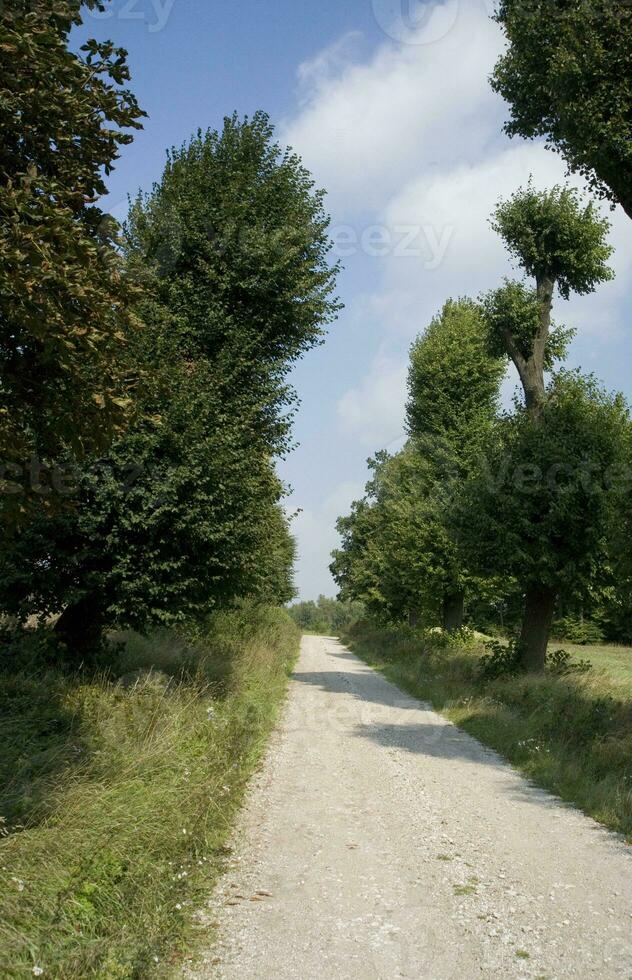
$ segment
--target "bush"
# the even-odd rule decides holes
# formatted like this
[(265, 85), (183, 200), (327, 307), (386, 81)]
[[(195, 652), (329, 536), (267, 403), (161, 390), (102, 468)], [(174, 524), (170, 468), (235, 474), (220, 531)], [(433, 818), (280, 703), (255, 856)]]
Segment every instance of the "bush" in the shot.
[(598, 624), (588, 619), (582, 619), (572, 616), (568, 616), (556, 621), (552, 630), (553, 636), (557, 639), (565, 640), (580, 645), (599, 644), (604, 642), (604, 632)]

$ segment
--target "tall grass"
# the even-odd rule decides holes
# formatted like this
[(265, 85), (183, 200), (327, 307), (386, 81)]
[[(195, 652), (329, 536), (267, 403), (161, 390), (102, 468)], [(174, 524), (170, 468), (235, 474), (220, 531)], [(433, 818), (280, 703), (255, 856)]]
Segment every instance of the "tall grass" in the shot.
[(595, 667), (585, 674), (529, 676), (523, 675), (483, 680), (479, 662), (484, 650), (482, 642), (471, 639), (451, 644), (444, 635), (406, 629), (380, 629), (363, 621), (350, 628), (342, 637), (353, 651), (403, 689), (427, 701), (462, 728), (502, 754), (533, 781), (574, 804), (611, 829), (621, 832), (632, 842), (632, 682), (626, 684), (621, 669), (612, 677), (608, 671), (611, 655), (605, 656), (603, 668), (599, 666), (598, 648), (580, 648), (582, 658), (588, 654)]
[(130, 634), (108, 673), (71, 672), (35, 664), (0, 674), (0, 707), (3, 719), (0, 807), (5, 837), (0, 842), (0, 976), (11, 979), (42, 974), (56, 979), (98, 977), (105, 980), (166, 976), (178, 962), (192, 929), (191, 914), (208, 893), (226, 858), (226, 842), (236, 810), (274, 721), (298, 647), (298, 630), (284, 611), (246, 607), (239, 612), (217, 615), (207, 630), (190, 639), (166, 631), (144, 639)]

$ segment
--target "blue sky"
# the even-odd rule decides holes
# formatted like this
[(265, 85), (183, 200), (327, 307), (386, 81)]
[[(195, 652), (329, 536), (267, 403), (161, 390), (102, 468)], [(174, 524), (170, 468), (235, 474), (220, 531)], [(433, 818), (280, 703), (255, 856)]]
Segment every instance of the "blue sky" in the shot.
[[(82, 34), (110, 38), (128, 49), (134, 89), (149, 118), (132, 146), (126, 147), (110, 182), (109, 208), (118, 218), (125, 215), (127, 194), (149, 186), (161, 175), (166, 147), (181, 143), (200, 127), (218, 127), (225, 114), (265, 109), (277, 126), (281, 141), (292, 144), (327, 192), (336, 252), (344, 264), (339, 291), (345, 308), (324, 346), (308, 354), (293, 377), (302, 402), (295, 429), (299, 448), (281, 466), (281, 474), (294, 488), (291, 507), (300, 511), (294, 524), (299, 546), (297, 584), (304, 599), (336, 592), (327, 569), (330, 549), (336, 545), (334, 521), (362, 491), (366, 476), (366, 458), (382, 447), (396, 448), (402, 441), (407, 351), (448, 296), (476, 295), (513, 271), (487, 220), (493, 204), (533, 175), (536, 186), (549, 186), (565, 178), (563, 162), (538, 144), (506, 139), (501, 130), (507, 107), (490, 90), (487, 78), (502, 47), (502, 37), (490, 18), (494, 0), (322, 0), (304, 5), (286, 0), (243, 0), (239, 4), (206, 0), (112, 0), (106, 18), (88, 14)], [(611, 213), (616, 279), (593, 296), (556, 303), (557, 320), (578, 328), (569, 363), (595, 373), (609, 386), (632, 396), (628, 311), (632, 306), (632, 224), (619, 210)], [(509, 398), (515, 382), (508, 376), (504, 395)]]

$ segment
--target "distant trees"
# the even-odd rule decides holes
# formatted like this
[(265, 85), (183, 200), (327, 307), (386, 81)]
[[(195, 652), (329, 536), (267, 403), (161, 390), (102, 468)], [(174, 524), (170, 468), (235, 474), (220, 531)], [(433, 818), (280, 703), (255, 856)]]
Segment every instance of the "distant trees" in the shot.
[(293, 541), (280, 503), (285, 492), (274, 471), (274, 458), (288, 449), (294, 395), (286, 380), (292, 363), (321, 339), (323, 328), (339, 308), (332, 295), (338, 268), (328, 262), (329, 240), (322, 198), (296, 156), (276, 145), (268, 117), (260, 112), (250, 119), (227, 118), (222, 131), (204, 133), (170, 154), (162, 180), (148, 196), (138, 198), (130, 211), (124, 255), (126, 267), (143, 289), (135, 311), (144, 327), (127, 338), (128, 357), (141, 381), (136, 394), (136, 419), (104, 455), (81, 467), (68, 455), (77, 490), (61, 514), (29, 522), (0, 562), (0, 608), (22, 618), (62, 612), (56, 628), (69, 647), (80, 652), (92, 648), (105, 628), (115, 624), (143, 629), (155, 622), (169, 623), (202, 616), (211, 608), (247, 595), (284, 602), (292, 598)]
[(361, 604), (353, 602), (344, 602), (321, 595), (316, 601), (310, 600), (293, 603), (289, 608), (289, 613), (300, 628), (311, 632), (336, 634), (342, 629), (356, 621), (362, 616), (364, 611)]
[(68, 49), (68, 34), (80, 20), (81, 7), (97, 8), (98, 3), (15, 0), (0, 10), (0, 126), (0, 362), (0, 516), (7, 532), (34, 501), (49, 508), (53, 501), (46, 495), (31, 494), (26, 472), (32, 455), (48, 461), (70, 446), (77, 457), (104, 448), (125, 425), (134, 379), (121, 349), (134, 323), (133, 303), (136, 292), (120, 256), (117, 224), (98, 207), (98, 199), (105, 191), (104, 176), (110, 173), (122, 145), (129, 143), (143, 115), (133, 94), (125, 87), (129, 77), (125, 52), (106, 42), (89, 41), (78, 54)]
[(505, 128), (509, 134), (528, 138), (545, 137), (549, 145), (562, 154), (570, 169), (584, 176), (599, 195), (620, 204), (632, 218), (632, 7), (624, 0), (596, 0), (586, 3), (575, 0), (565, 3), (553, 2), (543, 5), (540, 0), (500, 0), (496, 16), (509, 42), (508, 49), (498, 62), (492, 77), (492, 87), (510, 103), (511, 117)]
[(398, 618), (406, 614), (413, 624), (423, 615), (437, 615), (447, 630), (458, 629), (463, 623), (465, 591), (475, 583), (471, 571), (458, 550), (450, 526), (449, 512), (456, 486), (475, 464), (496, 413), (499, 388), (505, 368), (500, 358), (489, 356), (484, 322), (479, 305), (468, 299), (450, 300), (411, 348), (407, 416), (410, 439), (402, 451), (392, 456), (381, 452), (370, 463), (373, 473), (365, 498), (353, 505), (351, 515), (338, 521), (343, 547), (334, 553), (331, 569), (344, 597), (359, 599), (380, 618)]

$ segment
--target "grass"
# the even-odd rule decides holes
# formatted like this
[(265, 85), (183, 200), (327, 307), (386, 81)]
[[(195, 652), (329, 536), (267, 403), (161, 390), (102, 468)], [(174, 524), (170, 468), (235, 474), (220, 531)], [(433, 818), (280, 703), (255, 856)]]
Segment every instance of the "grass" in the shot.
[(258, 608), (216, 616), (208, 630), (193, 639), (165, 631), (143, 639), (131, 633), (108, 673), (71, 672), (48, 666), (40, 659), (0, 673), (0, 706), (3, 745), (0, 776), (0, 942), (0, 976), (9, 979), (41, 975), (56, 978), (97, 977), (103, 980), (169, 976), (177, 969), (196, 932), (192, 914), (203, 903), (228, 858), (227, 839), (246, 785), (270, 733), (298, 647), (299, 632), (284, 611)]
[(485, 681), (480, 676), (480, 658), (486, 650), (480, 641), (450, 643), (444, 635), (406, 629), (380, 629), (367, 622), (359, 622), (341, 637), (351, 649), (401, 688), (431, 704), (460, 727), (499, 752), (531, 780), (577, 806), (608, 827), (621, 833), (632, 843), (632, 648), (563, 646), (581, 659), (589, 659), (595, 667), (585, 674), (504, 677)]

